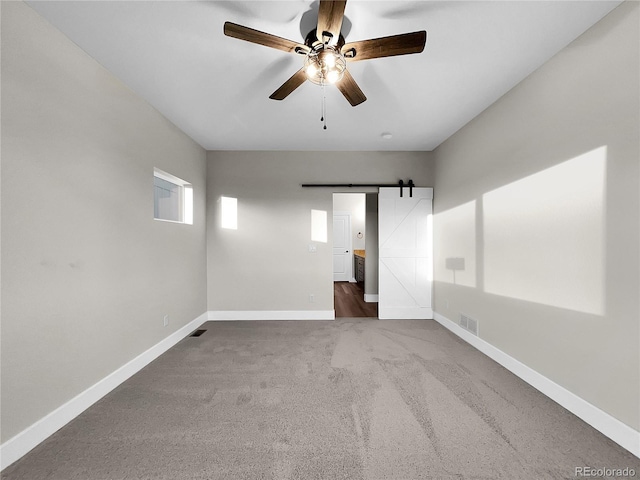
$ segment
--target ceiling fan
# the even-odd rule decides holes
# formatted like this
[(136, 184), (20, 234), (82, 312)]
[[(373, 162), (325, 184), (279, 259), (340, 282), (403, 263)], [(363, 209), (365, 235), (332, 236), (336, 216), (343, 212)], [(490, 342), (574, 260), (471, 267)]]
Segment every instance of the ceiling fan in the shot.
[(425, 30), (415, 32), (346, 43), (341, 30), (347, 1), (320, 0), (317, 27), (309, 32), (303, 44), (230, 22), (224, 23), (224, 35), (300, 55), (305, 57), (304, 66), (290, 77), (286, 82), (270, 95), (270, 99), (283, 100), (307, 80), (319, 85), (335, 84), (353, 107), (365, 101), (366, 97), (347, 69), (348, 62), (400, 55), (419, 53), (424, 50), (427, 35)]

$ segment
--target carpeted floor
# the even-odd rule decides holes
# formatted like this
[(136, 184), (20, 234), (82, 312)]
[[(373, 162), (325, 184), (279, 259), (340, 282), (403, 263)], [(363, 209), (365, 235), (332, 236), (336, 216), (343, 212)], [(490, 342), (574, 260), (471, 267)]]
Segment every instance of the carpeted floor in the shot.
[(121, 479), (522, 479), (575, 479), (575, 467), (633, 468), (640, 479), (640, 460), (432, 321), (383, 321), (368, 319), (343, 319), (334, 321), (238, 322), (205, 323), (203, 336), (187, 338), (2, 473), (2, 479), (116, 480)]

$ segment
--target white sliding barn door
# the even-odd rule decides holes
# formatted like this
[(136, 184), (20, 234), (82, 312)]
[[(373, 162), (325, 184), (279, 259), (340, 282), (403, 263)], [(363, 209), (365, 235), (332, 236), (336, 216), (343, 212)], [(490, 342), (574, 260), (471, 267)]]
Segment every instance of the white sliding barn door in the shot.
[(399, 187), (389, 188), (379, 189), (379, 297), (378, 310), (380, 319), (433, 319), (432, 302), (432, 281), (433, 275), (431, 215), (432, 209), (433, 189), (413, 187), (413, 195), (409, 197), (409, 188), (404, 188), (402, 198)]

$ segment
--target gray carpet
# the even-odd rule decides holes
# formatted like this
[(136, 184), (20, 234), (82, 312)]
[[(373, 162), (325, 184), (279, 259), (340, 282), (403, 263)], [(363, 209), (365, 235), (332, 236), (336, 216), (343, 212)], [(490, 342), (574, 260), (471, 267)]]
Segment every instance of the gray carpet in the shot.
[(2, 473), (2, 479), (96, 479), (564, 479), (575, 478), (575, 467), (633, 468), (640, 479), (640, 460), (635, 457), (453, 335), (434, 321), (382, 321), (367, 319), (345, 319), (333, 321), (205, 323), (206, 334), (184, 340)]

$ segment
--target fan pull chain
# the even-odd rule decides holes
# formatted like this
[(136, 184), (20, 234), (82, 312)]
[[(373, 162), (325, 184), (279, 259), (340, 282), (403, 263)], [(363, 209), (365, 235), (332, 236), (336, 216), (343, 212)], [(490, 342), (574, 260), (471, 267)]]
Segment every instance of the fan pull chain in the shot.
[(321, 120), (323, 123), (323, 129), (325, 130), (327, 129), (326, 120), (326, 105), (325, 88), (325, 84), (326, 83), (322, 82), (322, 113)]

